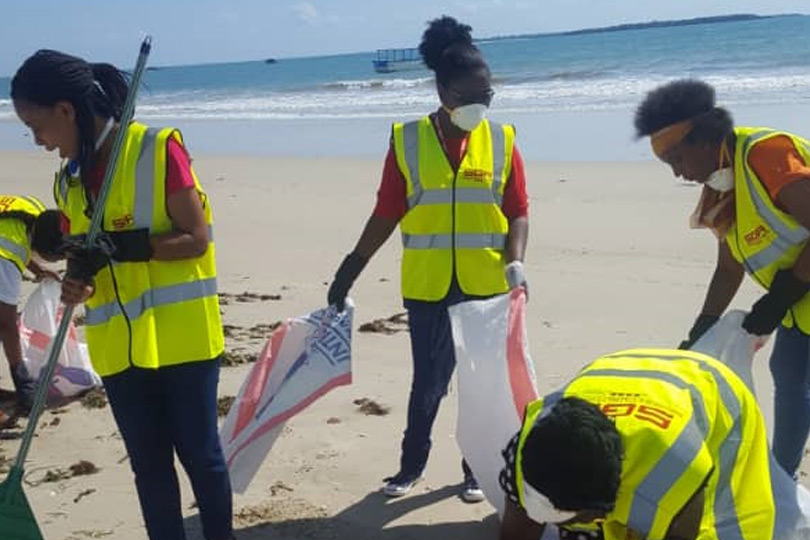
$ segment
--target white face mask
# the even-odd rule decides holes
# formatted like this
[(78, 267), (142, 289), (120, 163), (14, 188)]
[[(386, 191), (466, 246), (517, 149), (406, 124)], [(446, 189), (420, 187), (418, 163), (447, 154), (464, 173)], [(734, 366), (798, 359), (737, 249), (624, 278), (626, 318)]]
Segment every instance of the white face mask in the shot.
[(525, 510), (529, 518), (538, 523), (544, 524), (548, 523), (555, 524), (565, 523), (575, 517), (576, 512), (559, 510), (554, 507), (550, 500), (524, 480), (524, 502)]
[(487, 109), (486, 105), (478, 103), (471, 104), (460, 106), (450, 111), (450, 119), (453, 124), (464, 131), (471, 132), (482, 122), (486, 115)]
[(714, 190), (721, 193), (729, 192), (734, 188), (735, 180), (733, 169), (729, 167), (722, 168), (712, 173), (704, 184)]

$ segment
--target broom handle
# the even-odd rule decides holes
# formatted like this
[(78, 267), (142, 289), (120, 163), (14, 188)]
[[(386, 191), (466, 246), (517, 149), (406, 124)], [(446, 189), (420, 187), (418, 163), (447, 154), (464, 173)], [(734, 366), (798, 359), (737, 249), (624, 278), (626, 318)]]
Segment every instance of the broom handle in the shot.
[[(151, 48), (151, 36), (146, 36), (142, 43), (121, 116), (103, 181), (96, 202), (92, 218), (85, 240), (85, 247), (92, 248), (95, 239), (101, 230), (105, 204), (117, 166), (117, 161), (127, 133), (127, 128), (133, 117), (137, 93)], [(23, 469), (38, 422), (46, 403), (51, 380), (71, 322), (75, 305), (66, 305), (56, 335), (51, 342), (47, 361), (40, 375), (34, 401), (14, 464), (14, 468)]]

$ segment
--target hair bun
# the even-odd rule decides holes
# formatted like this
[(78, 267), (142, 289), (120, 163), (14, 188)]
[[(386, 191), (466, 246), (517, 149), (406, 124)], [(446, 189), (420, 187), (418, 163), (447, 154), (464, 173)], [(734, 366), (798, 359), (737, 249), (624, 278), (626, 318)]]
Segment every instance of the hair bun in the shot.
[(449, 16), (443, 16), (430, 22), (428, 28), (424, 33), (419, 47), (419, 51), (426, 66), (435, 72), (444, 52), (450, 47), (458, 44), (469, 45), (473, 43), (471, 32), (472, 28), (468, 25), (460, 23), (454, 18)]

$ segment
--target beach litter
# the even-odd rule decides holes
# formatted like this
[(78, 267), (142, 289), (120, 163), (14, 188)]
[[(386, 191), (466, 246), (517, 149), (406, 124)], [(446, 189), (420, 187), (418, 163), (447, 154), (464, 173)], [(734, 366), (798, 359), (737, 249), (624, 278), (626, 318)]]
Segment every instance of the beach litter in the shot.
[(386, 335), (391, 335), (400, 332), (408, 331), (408, 326), (407, 313), (403, 312), (392, 315), (387, 318), (376, 319), (370, 322), (362, 324), (358, 329), (359, 332), (370, 333), (378, 333)]
[(360, 398), (353, 401), (354, 404), (357, 405), (359, 412), (368, 416), (384, 416), (390, 414), (390, 407), (382, 405), (375, 401), (368, 398)]

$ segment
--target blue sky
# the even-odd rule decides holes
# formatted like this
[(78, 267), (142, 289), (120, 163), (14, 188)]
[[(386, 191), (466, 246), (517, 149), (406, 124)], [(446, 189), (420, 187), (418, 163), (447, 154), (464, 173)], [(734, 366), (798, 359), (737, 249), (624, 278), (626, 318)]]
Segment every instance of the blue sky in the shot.
[(734, 13), (769, 14), (791, 12), (810, 12), (807, 0), (682, 0), (678, 2), (644, 0), (399, 0), (72, 0), (3, 0), (0, 21), (0, 76), (11, 74), (28, 55), (40, 48), (54, 48), (82, 56), (93, 61), (108, 61), (123, 67), (132, 66), (141, 37), (148, 32), (156, 40), (150, 64), (159, 65), (234, 61), (279, 57), (330, 54), (416, 45), (427, 20), (442, 14), (450, 14), (473, 26), (475, 37), (573, 29), (622, 23)]

